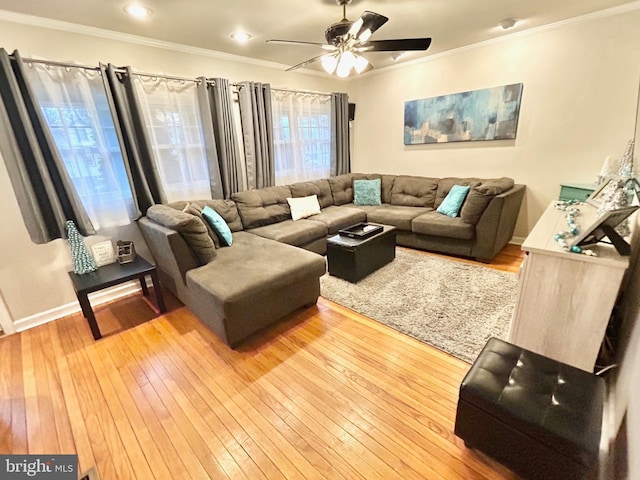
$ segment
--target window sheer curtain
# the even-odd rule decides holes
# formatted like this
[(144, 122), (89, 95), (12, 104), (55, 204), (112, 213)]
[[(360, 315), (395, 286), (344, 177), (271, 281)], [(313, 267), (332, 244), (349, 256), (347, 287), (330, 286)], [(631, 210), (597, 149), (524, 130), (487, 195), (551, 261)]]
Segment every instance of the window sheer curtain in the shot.
[[(137, 209), (133, 200), (127, 169), (122, 156), (109, 101), (99, 69), (88, 69), (68, 66), (64, 67), (34, 63), (21, 68), (25, 82), (23, 89), (32, 93), (31, 115), (40, 122), (41, 132), (38, 139), (39, 147), (45, 149), (45, 163), (49, 165), (47, 171), (49, 178), (43, 180), (42, 176), (28, 175), (34, 189), (41, 188), (37, 183), (52, 181), (57, 196), (68, 196), (71, 200), (72, 212), (65, 209), (60, 213), (75, 221), (83, 235), (94, 233), (96, 229), (127, 225), (137, 217)], [(65, 198), (60, 200), (63, 204), (70, 201)], [(86, 212), (89, 222), (83, 218)], [(65, 234), (54, 234), (53, 238)]]
[(125, 162), (128, 166), (135, 200), (140, 214), (144, 214), (151, 205), (162, 202), (162, 188), (143, 118), (140, 109), (130, 67), (118, 68), (111, 64), (106, 65), (100, 64), (106, 91), (110, 92), (113, 105), (113, 110), (120, 137), (120, 141)]
[(274, 135), (274, 145), (275, 175), (276, 185), (283, 185), (329, 177), (331, 172), (332, 145), (331, 124), (331, 95), (316, 94), (278, 90), (272, 89), (272, 108)]
[(155, 161), (166, 203), (181, 200), (212, 199), (210, 184), (208, 162), (198, 99), (197, 82), (175, 80), (164, 78), (134, 75), (134, 83)]
[(119, 141), (100, 70), (54, 66), (35, 63), (25, 69), (25, 76), (32, 90), (40, 111), (62, 160), (67, 174), (91, 221), (93, 228), (98, 229), (126, 225), (138, 217), (138, 211), (132, 196), (128, 173), (120, 148)]
[(37, 244), (43, 244), (55, 239), (66, 237), (65, 224), (67, 219), (74, 221), (83, 235), (94, 234), (95, 230), (74, 188), (32, 92), (25, 77), (26, 66), (17, 51), (10, 55), (5, 49), (0, 49), (0, 145), (3, 157), (19, 206), (25, 225), (32, 241)]

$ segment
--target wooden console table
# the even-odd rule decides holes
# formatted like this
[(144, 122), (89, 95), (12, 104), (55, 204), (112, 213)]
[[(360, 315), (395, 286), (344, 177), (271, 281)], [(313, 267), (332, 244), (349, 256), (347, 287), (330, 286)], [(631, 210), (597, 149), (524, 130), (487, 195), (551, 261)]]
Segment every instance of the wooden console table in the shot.
[[(566, 213), (556, 209), (551, 203), (521, 247), (527, 253), (519, 275), (518, 297), (509, 336), (509, 342), (589, 372), (593, 372), (598, 353), (617, 297), (624, 274), (629, 265), (629, 257), (620, 256), (611, 245), (599, 244), (592, 248), (599, 256), (593, 257), (580, 254), (564, 252), (554, 239), (555, 234), (567, 229)], [(585, 228), (595, 220), (597, 208), (585, 203), (578, 205), (581, 213), (575, 220), (580, 227)]]

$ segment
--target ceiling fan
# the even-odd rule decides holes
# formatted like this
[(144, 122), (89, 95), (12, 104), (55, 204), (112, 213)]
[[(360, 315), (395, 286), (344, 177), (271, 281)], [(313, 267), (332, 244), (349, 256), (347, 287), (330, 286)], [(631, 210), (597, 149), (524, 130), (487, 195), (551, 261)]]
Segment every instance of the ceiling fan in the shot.
[(360, 54), (368, 52), (419, 51), (427, 50), (431, 43), (431, 38), (392, 39), (388, 40), (369, 41), (370, 36), (387, 22), (388, 18), (375, 12), (365, 11), (357, 21), (348, 20), (346, 14), (346, 7), (353, 0), (336, 0), (337, 4), (343, 8), (343, 18), (338, 22), (334, 23), (327, 28), (325, 32), (326, 43), (302, 41), (270, 39), (265, 42), (295, 45), (311, 45), (320, 47), (327, 52), (286, 69), (289, 71), (304, 67), (315, 62), (320, 61), (324, 70), (330, 74), (336, 73), (340, 77), (347, 77), (354, 69), (358, 74), (372, 67), (365, 57)]

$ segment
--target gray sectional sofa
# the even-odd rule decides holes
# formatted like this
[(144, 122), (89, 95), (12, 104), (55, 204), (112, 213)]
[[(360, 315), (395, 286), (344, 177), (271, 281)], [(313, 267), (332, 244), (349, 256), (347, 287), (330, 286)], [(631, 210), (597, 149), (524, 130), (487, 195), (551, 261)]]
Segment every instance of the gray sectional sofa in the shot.
[[(152, 206), (138, 223), (156, 263), (162, 282), (171, 291), (230, 346), (235, 346), (252, 333), (299, 308), (315, 304), (320, 293), (319, 279), (325, 272), (326, 239), (343, 228), (364, 221), (396, 226), (398, 245), (475, 258), (485, 262), (489, 261), (511, 240), (525, 189), (524, 185), (515, 185), (512, 179), (436, 178), (398, 175), (349, 174), (325, 179), (234, 193), (231, 200), (208, 200)], [(223, 218), (233, 233), (232, 246), (220, 247), (215, 234), (208, 229), (199, 212), (207, 204)], [(381, 205), (354, 205), (353, 181), (363, 179), (381, 179)], [(449, 217), (436, 211), (454, 184), (469, 186), (470, 190), (457, 217)], [(292, 221), (288, 198), (308, 197), (315, 194), (322, 212), (303, 219)]]

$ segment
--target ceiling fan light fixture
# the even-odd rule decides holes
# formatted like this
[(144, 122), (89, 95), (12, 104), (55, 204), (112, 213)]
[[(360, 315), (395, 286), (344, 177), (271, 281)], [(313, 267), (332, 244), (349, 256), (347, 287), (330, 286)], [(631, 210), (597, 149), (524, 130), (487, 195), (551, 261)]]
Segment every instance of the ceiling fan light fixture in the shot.
[(370, 30), (372, 29), (366, 28), (359, 37), (359, 41), (362, 42), (366, 42), (371, 36), (373, 32)]
[(358, 74), (362, 73), (367, 67), (369, 64), (369, 62), (365, 57), (361, 56), (356, 56), (356, 59), (353, 67)]
[(355, 36), (362, 27), (364, 22), (361, 16), (358, 20), (353, 23), (348, 31), (349, 35)]
[(338, 64), (338, 60), (335, 55), (325, 55), (321, 57), (321, 63), (324, 70), (330, 75), (334, 73)]
[(355, 63), (356, 59), (352, 52), (346, 51), (340, 55), (337, 66), (336, 73), (339, 77), (344, 78), (348, 77), (350, 72), (353, 67)]

